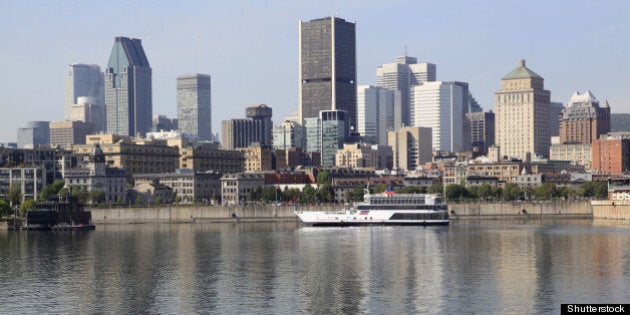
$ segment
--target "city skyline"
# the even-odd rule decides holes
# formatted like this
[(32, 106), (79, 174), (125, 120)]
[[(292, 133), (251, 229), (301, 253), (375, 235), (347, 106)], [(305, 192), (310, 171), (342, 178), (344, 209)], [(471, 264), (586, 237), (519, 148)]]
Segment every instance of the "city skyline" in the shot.
[[(630, 5), (620, 1), (603, 5), (589, 1), (481, 3), (448, 4), (433, 2), (419, 4), (412, 1), (363, 3), (359, 6), (352, 2), (307, 4), (275, 2), (266, 3), (246, 2), (215, 4), (185, 2), (171, 3), (140, 2), (121, 4), (124, 9), (113, 20), (105, 3), (40, 3), (28, 2), (6, 3), (0, 17), (0, 26), (9, 45), (0, 52), (0, 66), (12, 75), (1, 78), (0, 107), (4, 110), (0, 133), (0, 142), (16, 142), (16, 129), (31, 121), (61, 121), (64, 116), (63, 81), (68, 65), (76, 63), (96, 64), (105, 69), (112, 39), (117, 36), (140, 38), (153, 67), (153, 113), (176, 118), (176, 76), (182, 73), (207, 73), (213, 76), (213, 126), (219, 126), (221, 120), (242, 116), (243, 109), (252, 104), (264, 103), (275, 109), (274, 123), (279, 124), (285, 115), (298, 109), (298, 22), (335, 15), (357, 24), (357, 85), (376, 84), (376, 67), (404, 54), (418, 58), (418, 62), (433, 62), (439, 69), (438, 80), (468, 82), (472, 93), (485, 110), (494, 109), (493, 94), (500, 86), (500, 78), (511, 69), (518, 59), (526, 59), (545, 80), (545, 88), (551, 91), (551, 100), (565, 103), (575, 91), (591, 90), (603, 101), (608, 99), (613, 113), (630, 112), (630, 92), (624, 70), (628, 65), (624, 52), (628, 50), (630, 29), (625, 19), (629, 15)], [(417, 15), (423, 11), (432, 13), (418, 20)]]

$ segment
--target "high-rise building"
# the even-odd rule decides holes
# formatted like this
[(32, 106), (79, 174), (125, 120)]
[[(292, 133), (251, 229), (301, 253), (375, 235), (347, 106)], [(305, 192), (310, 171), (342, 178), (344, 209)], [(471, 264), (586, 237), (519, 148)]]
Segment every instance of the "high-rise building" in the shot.
[(252, 105), (246, 108), (246, 115), (247, 119), (232, 119), (222, 121), (222, 130), (221, 134), (222, 140), (222, 148), (230, 150), (243, 147), (249, 147), (253, 143), (257, 143), (264, 147), (270, 147), (272, 144), (272, 134), (273, 124), (271, 119), (272, 115), (272, 109), (263, 103), (256, 105)]
[(75, 121), (79, 121), (91, 124), (93, 129), (92, 133), (97, 132), (106, 131), (106, 126), (105, 107), (104, 103), (99, 104), (94, 97), (81, 96), (77, 98), (76, 104), (70, 105), (70, 118), (66, 120)]
[(496, 127), (496, 144), (500, 146), (502, 154), (526, 160), (529, 153), (531, 157), (535, 155), (547, 157), (549, 152), (550, 139), (549, 134), (549, 114), (550, 92), (544, 89), (544, 79), (526, 66), (525, 60), (520, 60), (517, 68), (502, 78), (502, 87), (495, 93)]
[(549, 111), (549, 137), (558, 137), (560, 129), (560, 122), (562, 113), (564, 106), (562, 102), (550, 102)]
[(432, 129), (432, 143), (435, 150), (455, 152), (463, 151), (465, 147), (464, 140), (469, 133), (464, 127), (465, 114), (468, 108), (468, 84), (463, 82), (455, 82), (436, 81), (432, 82), (426, 82), (421, 85), (415, 86), (411, 89), (411, 103), (413, 108), (412, 125), (419, 127), (426, 127)]
[(274, 126), (272, 131), (273, 137), (273, 149), (281, 149), (283, 150), (292, 147), (301, 149), (305, 147), (306, 137), (306, 132), (305, 127), (294, 121), (285, 121), (280, 125)]
[(320, 152), (321, 148), (321, 129), (320, 118), (318, 117), (316, 118), (306, 118), (304, 121), (304, 125), (306, 132), (306, 153)]
[(31, 121), (27, 123), (27, 127), (18, 128), (17, 133), (17, 142), (19, 148), (24, 148), (31, 149), (50, 145), (50, 132), (49, 121)]
[(165, 115), (157, 115), (152, 117), (152, 128), (151, 130), (154, 132), (169, 131), (179, 130), (178, 129), (178, 119), (176, 118), (169, 118)]
[(143, 136), (152, 129), (152, 71), (139, 38), (116, 37), (109, 59), (105, 75), (105, 98), (107, 122), (107, 132), (118, 135), (134, 136), (138, 135)]
[(320, 111), (321, 135), (320, 148), (321, 156), (321, 166), (327, 167), (331, 167), (335, 165), (335, 158), (338, 149), (342, 148), (344, 143), (349, 136), (350, 128), (349, 123), (348, 112), (337, 110)]
[(319, 116), (321, 110), (343, 110), (348, 112), (348, 117), (352, 126), (356, 126), (356, 84), (357, 80), (356, 67), (356, 24), (337, 17), (327, 17), (304, 22), (299, 22), (299, 103), (300, 121), (304, 122), (305, 118), (314, 118)]
[(630, 159), (627, 158), (630, 156), (630, 132), (616, 132), (603, 135), (597, 140), (594, 140), (592, 144), (592, 172), (600, 174), (605, 174), (617, 176), (622, 176), (623, 174), (627, 174), (630, 169)]
[(601, 108), (598, 100), (589, 90), (582, 94), (576, 92), (572, 95), (570, 100), (562, 111), (560, 125), (560, 144), (590, 144), (601, 136), (610, 132), (610, 108), (607, 102)]
[(178, 123), (179, 131), (190, 136), (192, 139), (202, 141), (212, 141), (211, 116), (211, 76), (203, 74), (189, 74), (177, 76), (177, 95), (178, 117)]
[(394, 63), (384, 64), (377, 67), (377, 74), (376, 85), (390, 89), (400, 91), (400, 101), (395, 104), (394, 127), (396, 130), (404, 126), (409, 126), (412, 124), (411, 119), (411, 114), (410, 89), (414, 86), (419, 85), (425, 82), (435, 81), (437, 77), (436, 74), (436, 65), (429, 63), (417, 63), (417, 58), (406, 56), (395, 58)]
[(394, 105), (396, 101), (400, 102), (401, 92), (396, 90), (396, 91), (385, 88), (366, 85), (358, 86), (357, 99), (357, 130), (366, 142), (384, 145), (387, 143), (387, 131), (394, 130)]
[(99, 106), (104, 108), (105, 104), (104, 89), (104, 75), (99, 66), (92, 64), (72, 64), (68, 73), (64, 80), (64, 113), (65, 120), (77, 120), (72, 117), (71, 110), (72, 105), (82, 104), (79, 100), (80, 97), (89, 97), (91, 106)]
[(388, 145), (392, 148), (393, 154), (393, 169), (416, 170), (424, 163), (432, 161), (432, 132), (431, 128), (419, 127), (405, 127), (395, 131), (388, 132)]
[(468, 122), (467, 126), (470, 128), (470, 139), (465, 139), (465, 141), (469, 141), (472, 148), (477, 148), (483, 156), (488, 153), (488, 148), (494, 145), (495, 137), (495, 114), (490, 110), (489, 112), (472, 112), (466, 113), (466, 118)]

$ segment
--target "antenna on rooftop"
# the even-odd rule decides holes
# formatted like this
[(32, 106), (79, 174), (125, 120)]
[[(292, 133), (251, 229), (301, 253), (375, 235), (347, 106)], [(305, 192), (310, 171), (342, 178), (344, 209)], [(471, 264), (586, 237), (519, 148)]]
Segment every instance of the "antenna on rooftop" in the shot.
[(404, 57), (407, 57), (407, 45), (404, 45)]

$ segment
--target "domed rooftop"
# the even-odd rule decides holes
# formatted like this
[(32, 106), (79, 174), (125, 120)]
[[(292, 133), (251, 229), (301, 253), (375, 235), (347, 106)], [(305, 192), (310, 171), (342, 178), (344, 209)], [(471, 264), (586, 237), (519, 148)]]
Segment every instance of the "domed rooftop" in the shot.
[(520, 61), (519, 59), (518, 67), (512, 71), (502, 78), (504, 80), (514, 79), (531, 78), (536, 78), (543, 79), (543, 78), (528, 68), (527, 69), (525, 60), (521, 59)]

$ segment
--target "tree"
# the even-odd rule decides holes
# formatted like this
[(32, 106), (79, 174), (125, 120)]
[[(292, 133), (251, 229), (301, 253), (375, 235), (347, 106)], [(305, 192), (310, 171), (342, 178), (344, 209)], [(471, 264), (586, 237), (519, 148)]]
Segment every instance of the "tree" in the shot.
[(155, 204), (162, 204), (162, 198), (159, 196), (158, 195), (155, 199)]
[(349, 201), (363, 201), (364, 196), (365, 192), (364, 189), (367, 187), (366, 184), (362, 184), (353, 188), (352, 190), (348, 191), (346, 199)]
[(537, 200), (549, 200), (553, 198), (558, 196), (558, 192), (555, 184), (551, 183), (543, 183), (543, 184), (534, 188), (534, 193)]
[(317, 182), (318, 186), (326, 185), (326, 184), (330, 185), (331, 183), (331, 179), (328, 172), (324, 170), (320, 170), (317, 176)]
[(303, 202), (312, 203), (316, 201), (317, 197), (317, 191), (309, 184), (307, 184), (303, 189), (301, 194), (301, 198), (300, 198)]
[(586, 182), (581, 185), (579, 192), (580, 196), (587, 198), (606, 199), (608, 194), (607, 187), (607, 182)]
[(45, 200), (52, 196), (54, 196), (58, 194), (61, 189), (65, 186), (65, 181), (61, 179), (57, 179), (52, 183), (51, 184), (46, 186), (41, 192), (39, 198), (43, 200)]
[(19, 213), (20, 211), (20, 216), (24, 217), (25, 216), (27, 211), (30, 211), (36, 209), (36, 204), (35, 200), (30, 199), (25, 201), (20, 205)]
[(330, 184), (323, 184), (325, 185), (321, 186), (318, 192), (318, 199), (323, 202), (333, 202), (335, 197), (335, 194), (334, 190)]
[(504, 200), (509, 201), (511, 201), (519, 199), (522, 197), (523, 193), (522, 191), (517, 184), (513, 183), (506, 183), (505, 188), (504, 187), (502, 196)]
[(11, 185), (10, 183), (9, 189), (7, 194), (7, 198), (10, 203), (13, 207), (17, 207), (20, 203), (22, 199), (22, 196), (21, 189), (20, 185), (16, 183), (12, 183)]
[(136, 197), (135, 204), (137, 205), (141, 205), (143, 201), (143, 199), (141, 195), (139, 195)]
[(383, 184), (380, 184), (371, 189), (371, 193), (378, 194), (382, 193), (387, 190), (387, 185)]
[(66, 187), (61, 188), (58, 192), (57, 195), (58, 196), (67, 196), (69, 193), (69, 189)]
[(469, 193), (465, 186), (457, 184), (451, 184), (446, 187), (446, 196), (447, 200), (458, 200), (468, 198), (469, 194)]
[(397, 193), (406, 194), (422, 194), (427, 192), (427, 188), (423, 186), (405, 186), (407, 187), (402, 187), (396, 190)]
[(478, 187), (477, 194), (478, 198), (482, 200), (488, 200), (491, 198), (492, 198), (493, 193), (492, 192), (492, 186), (491, 186), (488, 184), (482, 184), (482, 185)]
[(441, 183), (437, 183), (433, 184), (429, 187), (428, 192), (432, 194), (442, 194), (443, 192), (444, 187), (443, 186)]
[(5, 201), (0, 199), (0, 217), (11, 214), (12, 209), (8, 202)]
[(89, 198), (92, 204), (98, 204), (106, 201), (106, 193), (101, 190), (93, 189), (95, 190), (90, 191), (89, 194)]

